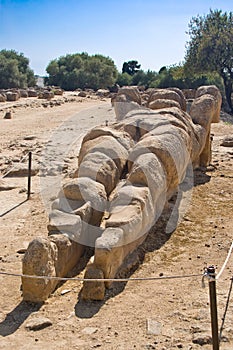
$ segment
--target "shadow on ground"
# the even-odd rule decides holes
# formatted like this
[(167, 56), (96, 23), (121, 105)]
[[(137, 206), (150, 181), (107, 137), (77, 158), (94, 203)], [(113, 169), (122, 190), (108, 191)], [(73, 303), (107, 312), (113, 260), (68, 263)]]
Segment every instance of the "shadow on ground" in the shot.
[(7, 314), (5, 318), (0, 324), (0, 335), (4, 337), (14, 333), (33, 312), (39, 311), (39, 310), (42, 305), (43, 304), (38, 304), (30, 303), (22, 301), (22, 302), (15, 307), (11, 312)]

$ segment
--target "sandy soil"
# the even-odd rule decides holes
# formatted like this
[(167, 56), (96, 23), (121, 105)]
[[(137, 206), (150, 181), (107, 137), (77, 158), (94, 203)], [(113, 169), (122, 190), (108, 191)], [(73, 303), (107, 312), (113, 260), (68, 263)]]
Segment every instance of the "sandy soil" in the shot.
[[(103, 302), (83, 302), (78, 299), (82, 284), (76, 281), (69, 281), (60, 286), (44, 305), (40, 306), (22, 302), (20, 287), (20, 278), (0, 275), (1, 288), (0, 299), (0, 349), (95, 349), (182, 349), (213, 349), (210, 344), (202, 346), (194, 342), (207, 342), (211, 334), (210, 322), (208, 280), (202, 287), (202, 275), (204, 267), (214, 264), (219, 271), (226, 257), (232, 241), (233, 233), (233, 204), (232, 200), (233, 156), (233, 148), (220, 146), (221, 141), (226, 134), (233, 134), (233, 119), (223, 114), (221, 123), (211, 126), (214, 136), (212, 165), (205, 171), (195, 171), (195, 185), (193, 189), (191, 202), (183, 219), (172, 234), (166, 233), (167, 218), (162, 217), (151, 231), (146, 241), (134, 255), (135, 266), (133, 270), (127, 272), (127, 277), (152, 277), (197, 274), (198, 277), (122, 283), (114, 284), (107, 294)], [(41, 179), (48, 179), (59, 170), (62, 177), (70, 176), (77, 163), (78, 146), (82, 136), (87, 130), (95, 125), (113, 121), (114, 115), (109, 101), (92, 98), (81, 98), (69, 94), (65, 103), (43, 106), (43, 102), (35, 99), (26, 99), (10, 104), (0, 104), (0, 171), (4, 174), (17, 164), (30, 149), (33, 153), (33, 167), (39, 168), (48, 153), (48, 141), (54, 140), (54, 129), (65, 131), (72, 137), (76, 136), (76, 145), (68, 151), (62, 167), (58, 160), (49, 169), (47, 174), (38, 173), (32, 180), (32, 195), (30, 201), (25, 201), (27, 181), (26, 177), (5, 177), (4, 182), (17, 188), (7, 191), (0, 191), (0, 232), (0, 272), (8, 272), (21, 273), (23, 251), (34, 237), (47, 235), (48, 212), (47, 206), (49, 199), (41, 191)], [(219, 328), (224, 314), (233, 271), (233, 255), (217, 283)], [(233, 295), (231, 295), (222, 334), (221, 349), (229, 350), (233, 348)], [(30, 323), (42, 317), (50, 319), (51, 325), (43, 329), (35, 331), (27, 329)], [(9, 107), (13, 113), (13, 117), (10, 121), (2, 118)], [(154, 334), (149, 334), (147, 326), (152, 323), (155, 325)], [(88, 257), (84, 257), (83, 262), (84, 267)], [(63, 149), (67, 147), (58, 143)], [(83, 276), (82, 270), (78, 276)]]

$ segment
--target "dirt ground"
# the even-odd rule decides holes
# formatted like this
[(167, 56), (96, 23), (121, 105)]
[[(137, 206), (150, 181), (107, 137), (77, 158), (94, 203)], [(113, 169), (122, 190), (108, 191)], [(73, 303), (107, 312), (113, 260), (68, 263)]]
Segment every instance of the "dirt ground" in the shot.
[[(83, 302), (78, 298), (82, 286), (81, 282), (69, 281), (61, 285), (43, 305), (38, 305), (22, 302), (20, 278), (0, 274), (1, 289), (0, 294), (0, 349), (85, 349), (156, 349), (160, 350), (179, 349), (212, 349), (212, 345), (208, 344), (211, 334), (208, 280), (206, 278), (204, 289), (201, 276), (205, 267), (214, 264), (219, 272), (231, 245), (233, 234), (233, 203), (232, 199), (233, 159), (233, 147), (224, 147), (220, 144), (225, 135), (233, 135), (233, 118), (223, 113), (221, 123), (212, 125), (213, 141), (213, 155), (212, 164), (205, 173), (203, 169), (194, 172), (194, 183), (191, 202), (184, 217), (173, 233), (166, 233), (166, 216), (162, 217), (151, 231), (146, 241), (134, 255), (135, 266), (131, 271), (121, 272), (121, 276), (136, 277), (156, 277), (198, 275), (193, 277), (122, 283), (116, 283), (108, 291), (104, 302)], [(77, 164), (78, 149), (83, 134), (92, 126), (114, 122), (114, 115), (109, 100), (92, 97), (83, 99), (70, 93), (57, 104), (45, 104), (35, 99), (22, 99), (17, 102), (0, 104), (0, 168), (2, 176), (13, 168), (17, 168), (22, 157), (26, 156), (22, 164), (26, 166), (28, 151), (32, 151), (35, 171), (42, 167), (50, 151), (48, 145), (57, 141), (59, 146), (54, 154), (56, 161), (53, 165), (47, 163), (44, 173), (38, 172), (32, 179), (32, 198), (26, 202), (27, 177), (23, 176), (5, 177), (3, 183), (16, 188), (6, 191), (0, 191), (0, 272), (21, 273), (23, 251), (34, 237), (47, 235), (48, 211), (49, 202), (54, 194), (54, 187), (49, 185), (49, 179), (59, 171), (62, 178), (69, 176)], [(233, 253), (226, 267), (217, 282), (218, 318), (220, 329), (233, 274)], [(221, 349), (229, 350), (233, 348), (233, 293), (231, 293), (222, 333)], [(37, 330), (29, 330), (31, 322), (38, 322), (45, 317), (48, 327)], [(66, 146), (56, 139), (55, 130), (69, 135), (68, 141), (72, 146)], [(2, 119), (8, 110), (12, 111), (12, 119)], [(88, 257), (83, 257), (83, 267)], [(83, 269), (77, 276), (84, 276)], [(60, 149), (66, 152), (66, 159)], [(151, 324), (153, 329), (150, 335)], [(50, 186), (51, 192), (47, 191)]]

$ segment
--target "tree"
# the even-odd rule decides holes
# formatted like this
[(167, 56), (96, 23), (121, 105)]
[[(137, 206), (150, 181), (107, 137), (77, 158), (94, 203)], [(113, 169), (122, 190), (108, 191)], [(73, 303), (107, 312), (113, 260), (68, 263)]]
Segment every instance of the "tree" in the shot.
[(208, 72), (204, 74), (202, 73), (194, 73), (189, 70), (185, 69), (185, 65), (173, 65), (169, 67), (165, 67), (165, 66), (160, 69), (158, 74), (154, 76), (154, 79), (150, 83), (149, 87), (158, 88), (162, 88), (177, 87), (181, 89), (196, 89), (200, 86), (205, 85), (215, 85), (219, 88), (221, 92), (224, 92), (224, 88), (222, 79), (217, 72)]
[(24, 88), (35, 85), (35, 77), (33, 71), (29, 67), (29, 62), (28, 58), (24, 57), (23, 53), (18, 53), (13, 50), (0, 50), (0, 88), (4, 89), (11, 88)]
[(132, 77), (132, 80), (131, 85), (140, 85), (146, 87), (144, 88), (148, 88), (153, 80), (156, 79), (157, 73), (153, 72), (154, 71), (149, 70), (146, 72), (142, 70), (138, 70)]
[(190, 40), (187, 45), (185, 60), (185, 69), (188, 71), (197, 73), (216, 72), (222, 77), (224, 83), (226, 99), (230, 109), (231, 113), (233, 113), (233, 108), (231, 98), (233, 78), (233, 13), (224, 13), (220, 10), (210, 10), (209, 14), (205, 16), (199, 16), (192, 18), (189, 24), (189, 30)]
[(137, 63), (139, 62), (135, 60), (130, 60), (132, 61), (125, 62), (123, 63), (122, 72), (123, 73), (128, 73), (129, 75), (133, 75), (140, 69), (141, 65)]
[(131, 85), (132, 77), (132, 76), (125, 72), (126, 73), (118, 73), (117, 79), (116, 82), (120, 87), (124, 86), (128, 86)]
[(61, 87), (66, 90), (74, 90), (78, 88), (84, 89), (85, 88), (91, 88), (96, 90), (100, 88), (108, 88), (106, 87), (111, 86), (115, 83), (117, 76), (117, 70), (113, 61), (108, 57), (98, 54), (90, 56), (86, 53), (69, 54), (53, 60), (48, 64), (46, 70), (49, 75), (47, 80), (47, 84), (56, 85)]

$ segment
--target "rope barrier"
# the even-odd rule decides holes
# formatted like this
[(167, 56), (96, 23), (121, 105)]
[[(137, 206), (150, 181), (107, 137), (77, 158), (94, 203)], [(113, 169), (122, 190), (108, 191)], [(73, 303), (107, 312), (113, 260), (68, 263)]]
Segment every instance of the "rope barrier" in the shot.
[[(2, 176), (1, 177), (2, 179), (6, 177), (14, 168), (16, 168), (17, 165), (13, 165), (15, 166), (11, 167), (9, 171)], [(22, 161), (27, 158), (29, 153), (29, 152), (24, 156), (22, 157), (18, 163), (24, 162)]]
[(216, 277), (216, 280), (218, 280), (223, 272), (228, 262), (232, 252), (233, 248), (233, 241), (228, 252), (228, 254), (222, 267)]
[(222, 319), (222, 323), (220, 328), (219, 337), (219, 341), (221, 342), (223, 330), (224, 329), (224, 325), (227, 311), (228, 309), (230, 299), (231, 291), (232, 293), (233, 281), (233, 276), (231, 279), (231, 282), (228, 294), (226, 305)]
[(197, 274), (183, 275), (171, 276), (151, 277), (147, 277), (125, 278), (100, 278), (94, 279), (88, 278), (72, 277), (68, 277), (46, 276), (40, 276), (23, 274), (19, 274), (6, 272), (1, 272), (0, 270), (0, 275), (10, 276), (15, 277), (21, 277), (35, 279), (46, 279), (50, 280), (67, 281), (71, 280), (75, 281), (86, 282), (120, 282), (141, 281), (161, 280), (170, 279), (177, 279), (186, 278), (201, 277), (204, 275), (202, 274)]

